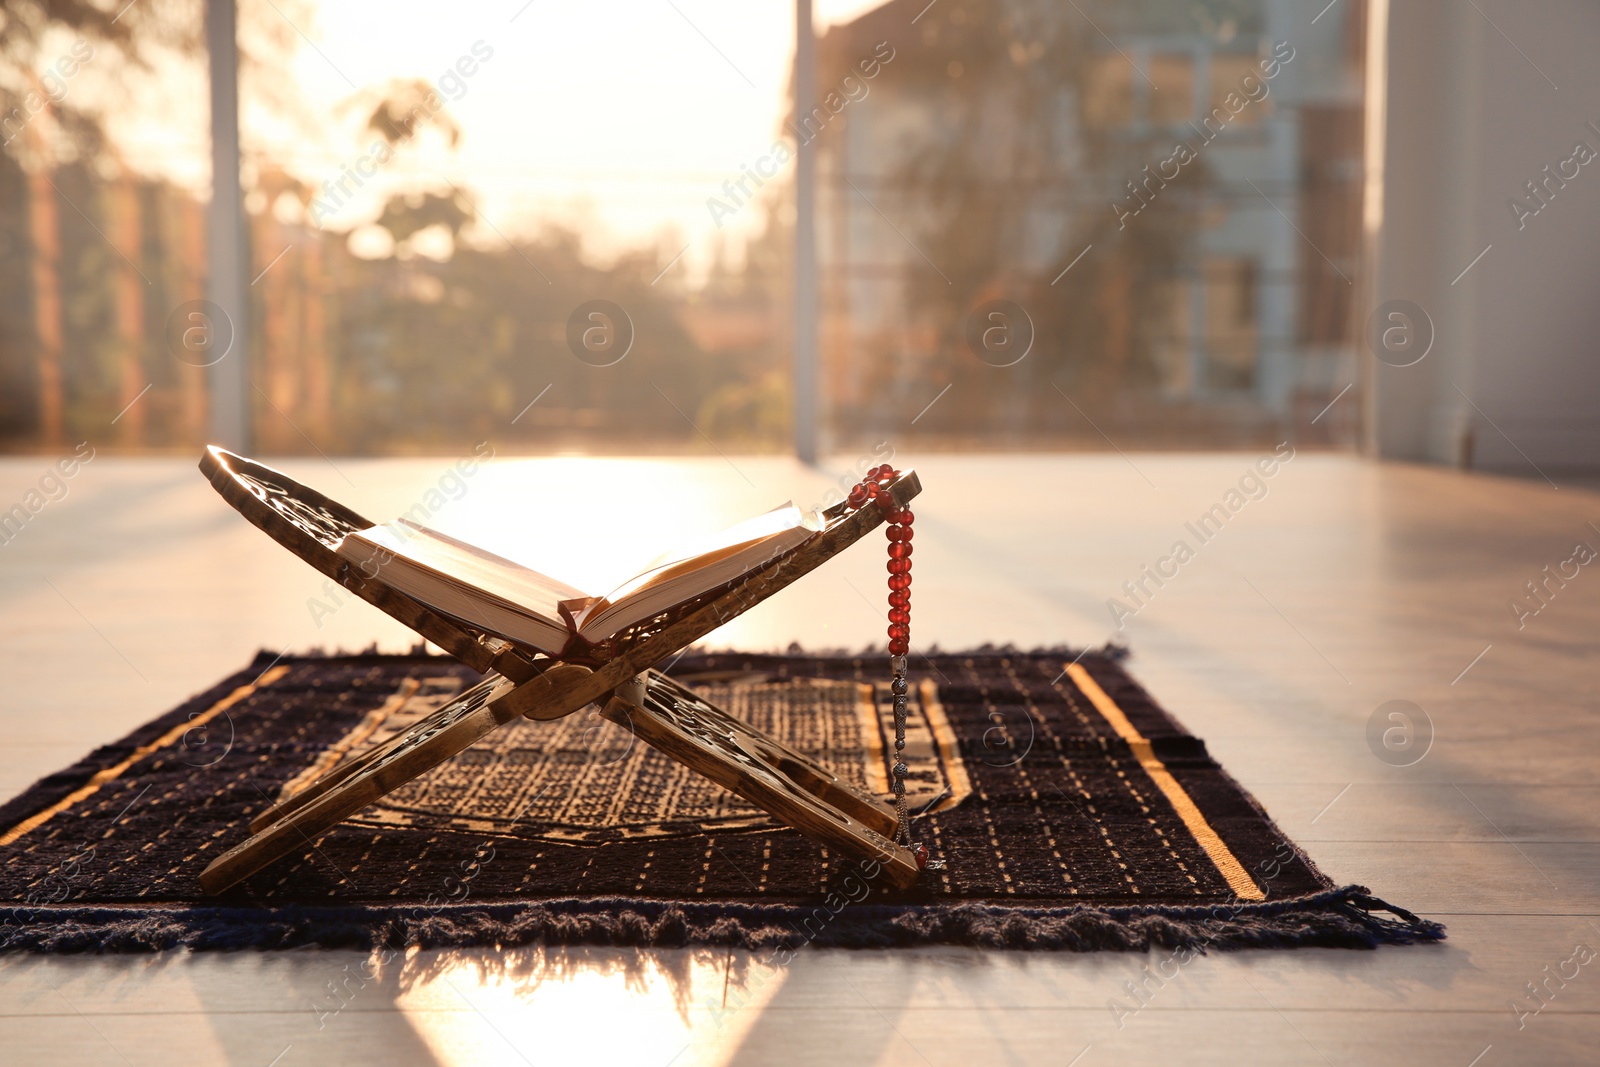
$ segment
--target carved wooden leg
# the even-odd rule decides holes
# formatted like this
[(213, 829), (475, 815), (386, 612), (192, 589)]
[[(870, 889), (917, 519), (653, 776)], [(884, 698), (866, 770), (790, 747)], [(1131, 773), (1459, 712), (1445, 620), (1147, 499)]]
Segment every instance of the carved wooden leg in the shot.
[(492, 675), (427, 717), (273, 809), (279, 815), (244, 842), (215, 859), (200, 875), (201, 886), (208, 894), (221, 892), (276, 860), (310, 844), (323, 833), (381, 797), (460, 752), (516, 714), (496, 707), (496, 699), (514, 687), (508, 679)]
[(735, 793), (814, 840), (852, 858), (880, 863), (892, 883), (904, 889), (916, 881), (920, 870), (911, 852), (889, 839), (896, 827), (895, 813), (886, 802), (870, 796), (803, 755), (738, 720), (661, 673), (652, 670), (633, 684), (620, 687), (601, 713), (658, 750)]

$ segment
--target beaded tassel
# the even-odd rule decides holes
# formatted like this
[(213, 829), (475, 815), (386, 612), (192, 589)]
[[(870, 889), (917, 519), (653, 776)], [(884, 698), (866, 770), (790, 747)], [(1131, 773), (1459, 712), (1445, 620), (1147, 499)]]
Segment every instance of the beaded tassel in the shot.
[(900, 474), (889, 465), (884, 464), (872, 470), (850, 493), (846, 503), (855, 510), (875, 503), (885, 519), (888, 543), (889, 603), (888, 650), (891, 657), (891, 686), (894, 726), (894, 761), (892, 767), (892, 790), (897, 818), (896, 842), (912, 850), (920, 867), (928, 866), (928, 850), (910, 841), (910, 822), (907, 809), (905, 779), (908, 769), (904, 761), (908, 695), (907, 662), (909, 642), (911, 567), (914, 515), (910, 510), (899, 506), (885, 489)]

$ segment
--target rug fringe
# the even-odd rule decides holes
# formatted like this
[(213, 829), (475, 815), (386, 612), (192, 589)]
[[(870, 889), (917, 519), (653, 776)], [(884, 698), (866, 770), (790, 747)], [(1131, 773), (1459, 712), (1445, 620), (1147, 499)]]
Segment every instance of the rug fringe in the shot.
[(43, 907), (32, 909), (24, 922), (0, 927), (0, 952), (91, 953), (292, 948), (306, 946), (355, 949), (588, 944), (660, 947), (722, 945), (776, 954), (797, 952), (805, 946), (867, 948), (957, 945), (999, 949), (1071, 951), (1228, 950), (1263, 947), (1375, 948), (1379, 945), (1443, 941), (1444, 927), (1372, 896), (1364, 886), (1349, 886), (1318, 894), (1262, 904), (1199, 907), (1011, 908), (975, 904), (947, 907), (848, 905), (835, 913), (825, 906), (729, 904), (599, 898), (517, 903), (456, 904), (443, 907)]

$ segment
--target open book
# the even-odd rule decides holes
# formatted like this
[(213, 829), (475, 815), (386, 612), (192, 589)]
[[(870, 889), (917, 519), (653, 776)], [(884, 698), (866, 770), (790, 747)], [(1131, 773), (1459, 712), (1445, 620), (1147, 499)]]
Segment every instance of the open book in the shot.
[(635, 624), (734, 581), (794, 549), (823, 528), (824, 521), (818, 513), (803, 513), (792, 503), (658, 557), (646, 569), (603, 596), (593, 596), (559, 580), (492, 553), (404, 519), (345, 535), (336, 553), (360, 567), (360, 572), (467, 624), (559, 657), (575, 638), (588, 645), (596, 645)]

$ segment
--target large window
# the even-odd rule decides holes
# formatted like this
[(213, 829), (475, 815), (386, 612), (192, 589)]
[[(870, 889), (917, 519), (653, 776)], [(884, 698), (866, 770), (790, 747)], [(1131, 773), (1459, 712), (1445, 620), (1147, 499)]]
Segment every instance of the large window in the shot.
[(826, 448), (851, 450), (889, 434), (924, 447), (995, 447), (1212, 446), (1296, 433), (1341, 447), (1356, 440), (1357, 395), (1333, 418), (1310, 420), (1353, 379), (1351, 318), (1359, 264), (1362, 0), (1280, 29), (1260, 0), (1054, 4), (1038, 0), (820, 1), (814, 98), (793, 101), (793, 14), (783, 6), (721, 3), (459, 12), (407, 0), (378, 21), (361, 5), (240, 0), (243, 154), (250, 310), (239, 323), (207, 311), (208, 146), (204, 51), (180, 0), (146, 0), (116, 23), (0, 19), (0, 101), (7, 115), (0, 171), (0, 445), (20, 450), (92, 437), (116, 448), (190, 450), (207, 436), (211, 352), (233, 331), (233, 357), (246, 361), (256, 446), (265, 452), (419, 452), (491, 435), (511, 450), (786, 449), (792, 434), (795, 157), (807, 153), (815, 164), (820, 422)]

